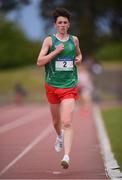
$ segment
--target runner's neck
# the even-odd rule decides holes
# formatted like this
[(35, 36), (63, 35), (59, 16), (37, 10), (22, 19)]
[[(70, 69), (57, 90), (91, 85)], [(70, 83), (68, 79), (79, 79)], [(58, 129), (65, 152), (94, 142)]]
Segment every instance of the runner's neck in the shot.
[(63, 41), (67, 41), (69, 38), (69, 34), (64, 35), (60, 34), (55, 34), (55, 36), (58, 40)]

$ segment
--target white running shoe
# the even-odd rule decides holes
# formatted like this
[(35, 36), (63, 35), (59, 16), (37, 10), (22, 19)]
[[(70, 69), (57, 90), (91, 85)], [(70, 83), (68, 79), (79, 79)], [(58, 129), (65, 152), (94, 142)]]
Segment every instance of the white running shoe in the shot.
[(55, 149), (58, 153), (59, 152), (62, 150), (63, 146), (64, 132), (63, 128), (61, 131), (61, 135), (57, 136), (55, 144)]
[(68, 155), (64, 155), (64, 156), (61, 162), (61, 166), (65, 169), (67, 169), (69, 167), (69, 163), (70, 159)]

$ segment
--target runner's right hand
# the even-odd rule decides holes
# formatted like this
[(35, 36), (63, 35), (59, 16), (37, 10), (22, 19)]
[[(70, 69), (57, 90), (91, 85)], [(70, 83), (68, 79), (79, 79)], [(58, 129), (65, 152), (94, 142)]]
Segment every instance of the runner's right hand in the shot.
[(64, 44), (62, 43), (56, 46), (56, 51), (59, 53), (64, 50)]

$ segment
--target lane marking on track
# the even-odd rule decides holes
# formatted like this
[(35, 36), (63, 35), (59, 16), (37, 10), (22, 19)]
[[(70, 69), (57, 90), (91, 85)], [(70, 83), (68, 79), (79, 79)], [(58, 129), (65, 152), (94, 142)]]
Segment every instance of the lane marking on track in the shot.
[(61, 174), (63, 172), (57, 171), (53, 171), (52, 174), (57, 175)]
[(100, 110), (99, 107), (100, 106), (94, 105), (93, 108), (93, 112), (96, 128), (97, 126), (98, 136), (100, 143), (101, 148), (103, 157), (104, 158), (104, 162), (107, 173), (107, 175), (108, 175), (110, 179), (115, 179), (122, 178), (122, 172), (121, 172), (118, 164), (116, 160), (112, 151), (111, 146), (106, 129), (104, 125), (104, 123), (102, 119), (102, 115)]
[(6, 172), (16, 163), (24, 156), (36, 145), (45, 138), (53, 131), (52, 124), (48, 124), (50, 125), (48, 127), (44, 129), (44, 131), (39, 134), (35, 139), (35, 140), (30, 143), (16, 158), (12, 161), (0, 172), (0, 176), (4, 174)]
[(18, 127), (28, 123), (33, 120), (35, 120), (35, 116), (36, 114), (36, 118), (37, 120), (37, 116), (38, 114), (41, 119), (42, 117), (39, 109), (38, 111), (33, 113), (33, 112), (28, 114), (28, 115), (21, 117), (14, 121), (4, 125), (0, 127), (0, 133), (3, 133), (10, 130)]

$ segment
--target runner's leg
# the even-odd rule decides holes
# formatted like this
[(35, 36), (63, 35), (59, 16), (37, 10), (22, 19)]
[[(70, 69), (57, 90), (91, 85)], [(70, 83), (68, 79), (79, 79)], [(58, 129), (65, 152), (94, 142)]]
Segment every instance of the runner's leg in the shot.
[(60, 135), (61, 131), (61, 126), (60, 113), (60, 104), (50, 104), (50, 108), (53, 122), (53, 125), (55, 129), (57, 134)]
[(64, 148), (65, 154), (69, 155), (70, 153), (72, 141), (73, 133), (72, 125), (72, 121), (73, 113), (75, 105), (75, 99), (71, 98), (72, 99), (66, 99), (62, 100), (61, 105), (61, 121), (63, 125), (64, 131)]

